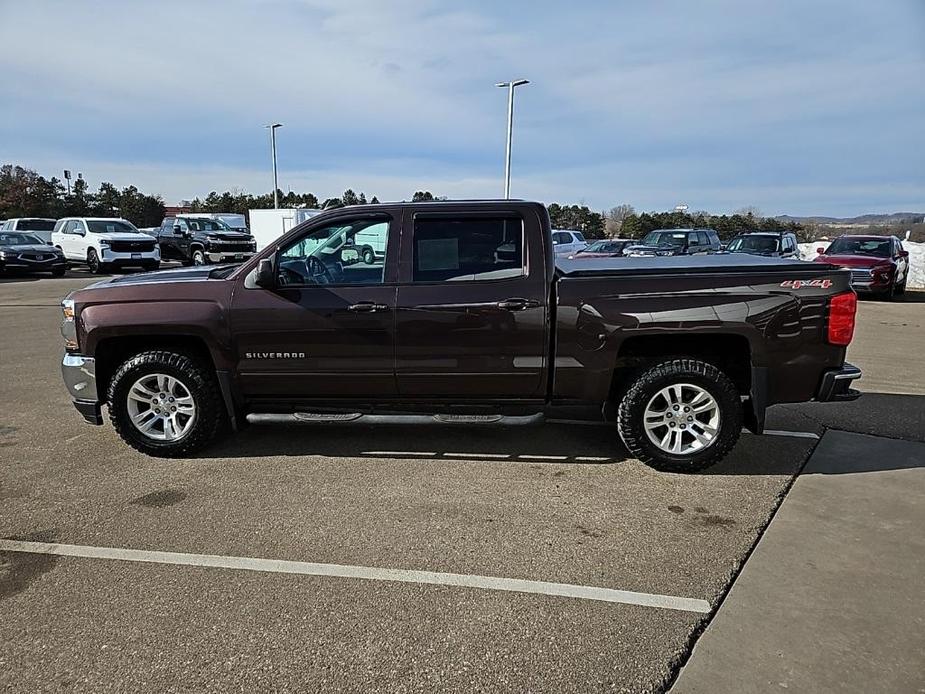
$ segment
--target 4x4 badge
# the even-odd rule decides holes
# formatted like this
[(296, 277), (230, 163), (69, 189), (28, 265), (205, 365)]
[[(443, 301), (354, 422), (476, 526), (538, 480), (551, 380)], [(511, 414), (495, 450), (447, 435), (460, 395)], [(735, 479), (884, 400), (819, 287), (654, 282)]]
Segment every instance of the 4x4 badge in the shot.
[(786, 280), (780, 284), (781, 287), (796, 290), (803, 288), (818, 288), (827, 289), (832, 286), (832, 281), (829, 279), (813, 279), (811, 280)]

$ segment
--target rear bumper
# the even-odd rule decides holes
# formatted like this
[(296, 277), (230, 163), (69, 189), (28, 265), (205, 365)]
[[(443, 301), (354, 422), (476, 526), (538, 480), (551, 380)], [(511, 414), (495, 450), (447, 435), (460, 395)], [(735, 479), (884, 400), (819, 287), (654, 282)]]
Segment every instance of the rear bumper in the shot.
[(846, 362), (841, 369), (832, 369), (824, 372), (815, 400), (820, 402), (853, 401), (860, 397), (861, 393), (850, 388), (852, 381), (860, 378), (862, 374), (860, 369)]
[(98, 395), (95, 371), (95, 359), (75, 354), (65, 354), (62, 364), (62, 375), (66, 386), (73, 399), (75, 407), (89, 424), (102, 425), (101, 409)]

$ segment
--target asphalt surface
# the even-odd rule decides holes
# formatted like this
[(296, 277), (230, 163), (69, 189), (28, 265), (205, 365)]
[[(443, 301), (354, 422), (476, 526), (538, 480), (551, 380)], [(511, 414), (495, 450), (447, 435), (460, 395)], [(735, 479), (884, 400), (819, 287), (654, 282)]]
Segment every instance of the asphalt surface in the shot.
[(925, 569), (925, 503), (925, 443), (828, 430), (801, 473), (714, 618), (697, 643), (671, 694), (711, 694), (716, 691), (749, 694), (786, 690), (802, 692), (925, 692), (922, 656), (925, 651), (925, 605), (921, 598), (921, 578)]
[[(84, 425), (60, 381), (59, 299), (93, 279), (83, 272), (60, 279), (0, 281), (0, 357), (6, 374), (0, 382), (0, 537), (95, 546), (290, 560), (549, 581), (719, 602), (816, 442), (810, 438), (745, 435), (726, 461), (701, 475), (657, 473), (627, 457), (611, 428), (565, 424), (512, 428), (355, 426), (254, 427), (224, 440), (193, 460), (159, 460), (140, 455), (120, 442), (111, 428)], [(250, 691), (255, 689), (373, 691), (659, 691), (672, 681), (709, 615), (579, 599), (453, 587), (0, 552), (0, 687), (12, 691)], [(848, 357), (875, 374), (871, 389), (886, 398), (884, 410), (863, 417), (864, 426), (890, 427), (892, 398), (910, 397), (922, 417), (922, 381), (904, 388), (891, 381), (889, 349), (907, 344), (894, 339), (881, 351), (875, 319), (898, 322), (890, 331), (921, 345), (925, 301), (893, 304), (862, 303), (859, 336)], [(821, 433), (826, 428), (850, 428), (830, 405), (776, 407), (768, 425), (775, 429)]]

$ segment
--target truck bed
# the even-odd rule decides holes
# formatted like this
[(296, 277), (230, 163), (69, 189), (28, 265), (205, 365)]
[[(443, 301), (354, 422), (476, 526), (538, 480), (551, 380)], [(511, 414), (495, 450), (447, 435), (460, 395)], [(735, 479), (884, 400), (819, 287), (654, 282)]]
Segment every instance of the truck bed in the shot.
[(598, 258), (580, 259), (556, 258), (556, 274), (561, 277), (588, 277), (622, 275), (629, 274), (640, 275), (687, 272), (770, 272), (807, 273), (816, 274), (821, 272), (830, 273), (836, 268), (797, 260), (764, 257), (745, 254), (714, 254), (708, 255), (628, 258)]

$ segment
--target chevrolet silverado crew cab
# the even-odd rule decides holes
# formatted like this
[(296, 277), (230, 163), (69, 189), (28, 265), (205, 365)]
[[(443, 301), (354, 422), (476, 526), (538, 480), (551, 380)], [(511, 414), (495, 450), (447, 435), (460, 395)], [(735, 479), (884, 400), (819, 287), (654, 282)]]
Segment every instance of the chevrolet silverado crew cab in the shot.
[(252, 257), (256, 250), (256, 242), (250, 234), (232, 229), (221, 219), (202, 216), (179, 216), (165, 218), (157, 234), (162, 257), (166, 259), (180, 260), (186, 265), (205, 265), (211, 263), (239, 263)]
[[(214, 440), (226, 426), (237, 430), (247, 422), (411, 415), (447, 421), (536, 421), (547, 417), (609, 421), (632, 455), (660, 469), (694, 471), (721, 460), (736, 443), (743, 425), (760, 434), (768, 406), (784, 402), (850, 400), (860, 395), (848, 386), (861, 372), (844, 361), (854, 328), (856, 296), (849, 286), (849, 273), (826, 265), (740, 255), (570, 260), (555, 257), (548, 215), (541, 203), (498, 201), (375, 204), (329, 210), (297, 226), (241, 266), (189, 268), (109, 279), (76, 291), (63, 301), (64, 379), (79, 412), (91, 423), (101, 424), (103, 404), (117, 433), (132, 447), (155, 456), (185, 456)], [(381, 238), (385, 255), (369, 264), (358, 258), (357, 235)]]
[(160, 253), (154, 238), (141, 232), (129, 221), (119, 218), (102, 218), (77, 217), (58, 220), (52, 233), (52, 244), (61, 250), (69, 263), (85, 263), (93, 274), (105, 274), (111, 270), (129, 267), (158, 270), (160, 262)]

